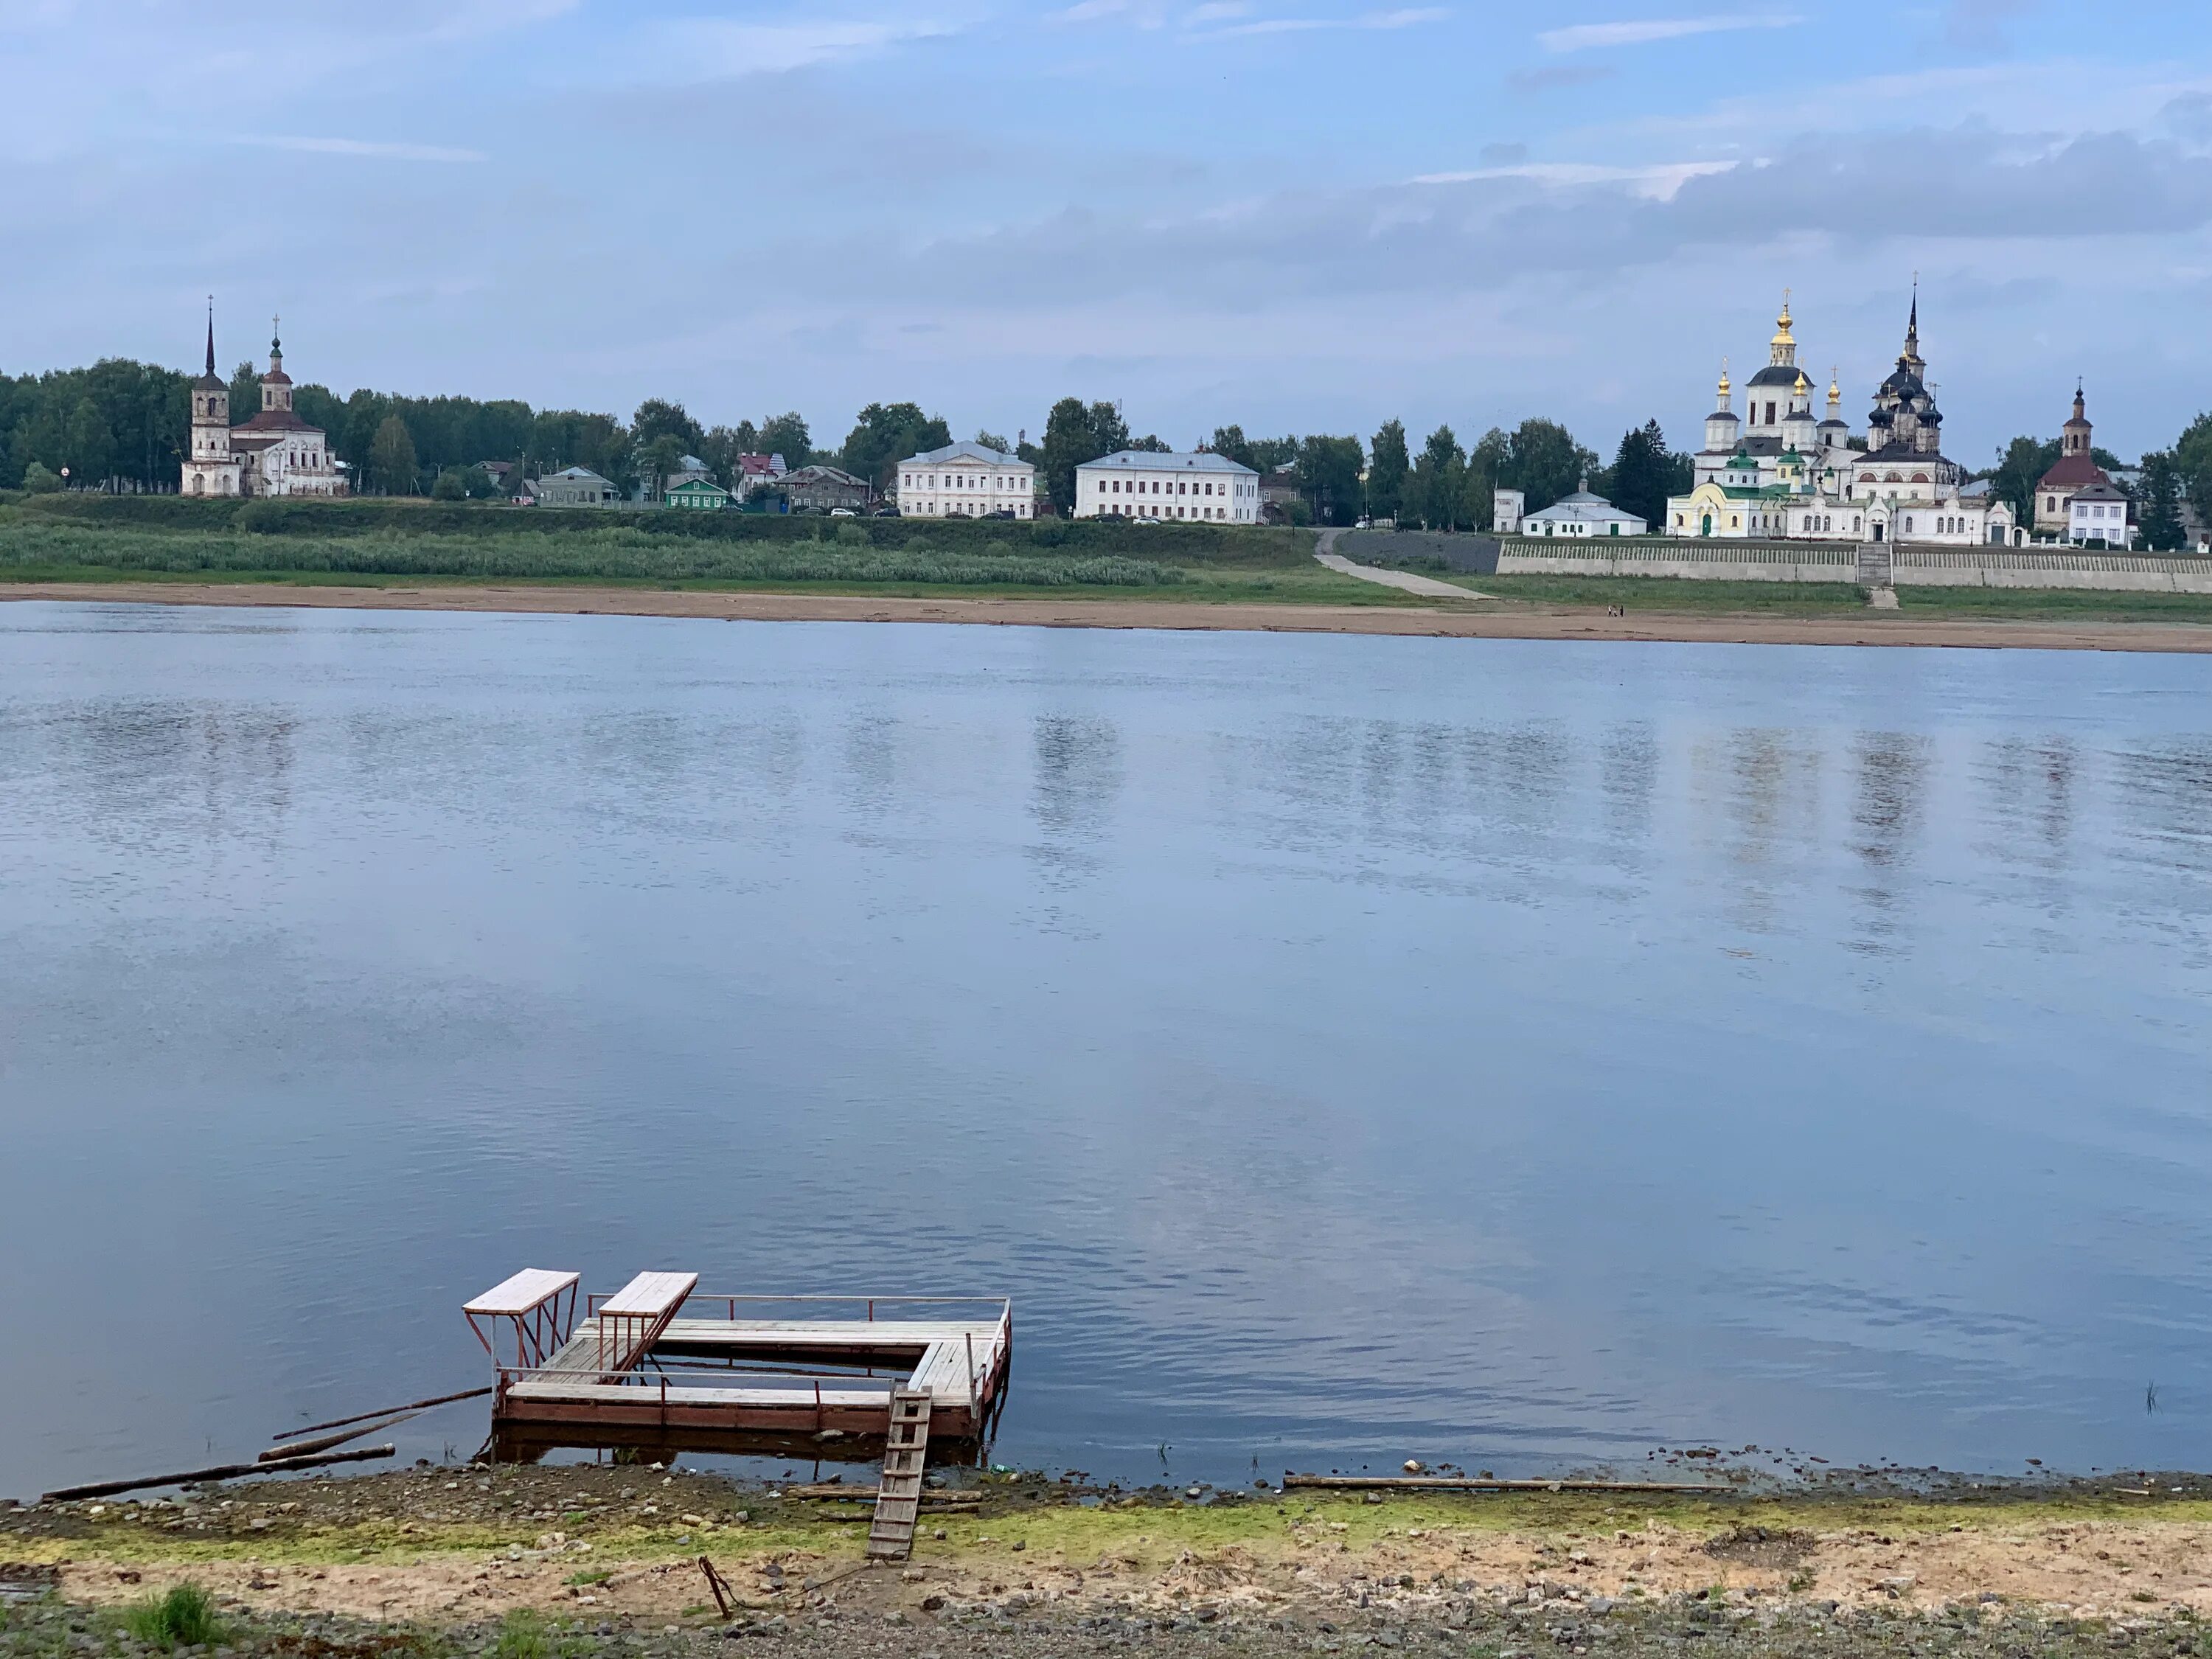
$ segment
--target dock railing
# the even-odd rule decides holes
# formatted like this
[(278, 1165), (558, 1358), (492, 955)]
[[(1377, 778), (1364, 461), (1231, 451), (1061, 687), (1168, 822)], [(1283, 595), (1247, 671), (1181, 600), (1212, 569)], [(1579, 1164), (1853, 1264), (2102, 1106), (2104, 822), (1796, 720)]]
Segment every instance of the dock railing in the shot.
[[(970, 1398), (980, 1413), (992, 1404), (1011, 1350), (1012, 1304), (1006, 1297), (869, 1296), (842, 1293), (737, 1294), (693, 1291), (675, 1310), (673, 1320), (714, 1320), (772, 1331), (780, 1324), (884, 1324), (931, 1313), (952, 1322), (996, 1328), (987, 1340), (965, 1333)], [(605, 1342), (594, 1342), (588, 1364), (562, 1363), (550, 1348), (511, 1362), (494, 1356), (500, 1388), (538, 1380), (665, 1387), (669, 1372), (696, 1376), (699, 1381), (754, 1377), (847, 1386), (863, 1381), (848, 1369), (732, 1357), (718, 1361), (653, 1353), (652, 1342), (622, 1355), (619, 1365), (608, 1365)], [(620, 1292), (590, 1294), (577, 1333), (600, 1322), (602, 1308)], [(989, 1341), (997, 1352), (995, 1364), (988, 1349), (977, 1351), (978, 1340)], [(816, 1317), (793, 1319), (800, 1310)]]

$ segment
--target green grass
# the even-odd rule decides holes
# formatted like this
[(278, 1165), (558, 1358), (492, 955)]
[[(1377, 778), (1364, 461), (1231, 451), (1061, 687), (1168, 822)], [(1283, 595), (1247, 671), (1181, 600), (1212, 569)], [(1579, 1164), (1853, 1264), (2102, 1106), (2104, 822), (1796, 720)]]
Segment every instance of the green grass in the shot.
[(515, 1608), (505, 1614), (493, 1652), (495, 1659), (547, 1659), (549, 1646), (545, 1621), (541, 1614), (526, 1608)]
[[(1445, 572), (1444, 579), (1502, 599), (1544, 605), (1622, 605), (1632, 617), (1638, 613), (1729, 613), (1806, 617), (1889, 615), (1869, 611), (1863, 590), (1853, 585), (1705, 580), (1665, 577), (1588, 577), (1528, 574), (1483, 576)], [(2212, 595), (2057, 589), (1905, 586), (1898, 589), (1899, 615), (1995, 620), (2212, 622)]]
[(150, 1597), (126, 1609), (123, 1624), (131, 1635), (147, 1644), (175, 1647), (210, 1644), (218, 1639), (222, 1630), (215, 1617), (212, 1600), (202, 1588), (189, 1583), (176, 1585), (161, 1596)]
[[(733, 515), (384, 511), (385, 503), (251, 503), (223, 517), (168, 498), (119, 499), (112, 513), (47, 511), (39, 503), (0, 504), (0, 580), (228, 582), (359, 586), (540, 583), (877, 595), (1045, 596), (1405, 605), (1410, 598), (1323, 569), (1311, 560), (1311, 532), (1275, 529), (1112, 524), (757, 520)], [(283, 509), (256, 519), (254, 507)]]
[(1619, 604), (1628, 610), (1665, 612), (1747, 611), (1785, 615), (1835, 615), (1862, 612), (1867, 609), (1863, 590), (1852, 584), (1806, 584), (1756, 581), (1711, 581), (1667, 577), (1589, 577), (1538, 574), (1477, 575), (1443, 572), (1443, 579), (1500, 599), (1540, 604), (1602, 606)]
[(2058, 620), (2212, 622), (2212, 595), (2055, 589), (2027, 590), (1975, 587), (1900, 587), (1898, 591), (1901, 612), (1929, 611), (1964, 617), (2033, 617)]

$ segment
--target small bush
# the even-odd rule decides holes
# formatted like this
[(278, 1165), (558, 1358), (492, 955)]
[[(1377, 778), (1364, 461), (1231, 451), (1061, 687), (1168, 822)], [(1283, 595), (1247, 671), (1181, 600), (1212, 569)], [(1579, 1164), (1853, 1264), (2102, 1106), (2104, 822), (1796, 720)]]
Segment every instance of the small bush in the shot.
[(1065, 522), (1057, 519), (1038, 520), (1032, 525), (1030, 532), (1031, 543), (1038, 546), (1050, 548), (1062, 546), (1067, 539), (1068, 527)]
[(190, 1583), (177, 1585), (161, 1596), (149, 1598), (130, 1607), (125, 1614), (125, 1627), (137, 1638), (149, 1644), (174, 1647), (208, 1645), (216, 1641), (220, 1628), (215, 1618), (212, 1601), (205, 1590)]
[(35, 459), (27, 465), (23, 476), (22, 487), (25, 493), (33, 495), (56, 493), (63, 489), (63, 482), (60, 476)]
[(534, 1610), (515, 1607), (504, 1617), (494, 1651), (496, 1659), (546, 1659), (548, 1646), (544, 1620)]

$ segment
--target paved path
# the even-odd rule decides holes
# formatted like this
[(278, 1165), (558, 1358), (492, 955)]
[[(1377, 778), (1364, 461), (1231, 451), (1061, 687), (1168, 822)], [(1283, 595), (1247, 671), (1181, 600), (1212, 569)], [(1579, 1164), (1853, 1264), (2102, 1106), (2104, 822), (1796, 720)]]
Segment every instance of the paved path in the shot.
[(1353, 578), (1389, 586), (1422, 597), (1474, 601), (1491, 597), (1462, 586), (1411, 573), (1359, 565), (1332, 550), (1341, 529), (1330, 529), (1321, 532), (1315, 556), (1325, 567)]

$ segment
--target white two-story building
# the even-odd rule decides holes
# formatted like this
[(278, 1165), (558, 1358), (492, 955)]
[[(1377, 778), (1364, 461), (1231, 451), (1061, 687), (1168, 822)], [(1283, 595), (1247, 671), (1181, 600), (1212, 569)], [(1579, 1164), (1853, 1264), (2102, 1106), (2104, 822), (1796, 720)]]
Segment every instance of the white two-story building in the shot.
[(898, 508), (902, 517), (945, 518), (950, 517), (984, 518), (1002, 513), (1023, 520), (1034, 517), (1035, 468), (1030, 463), (976, 442), (962, 441), (915, 455), (900, 464), (897, 487)]
[(1078, 466), (1074, 518), (1111, 516), (1255, 524), (1260, 520), (1260, 476), (1252, 469), (1211, 452), (1164, 453), (1122, 451)]

